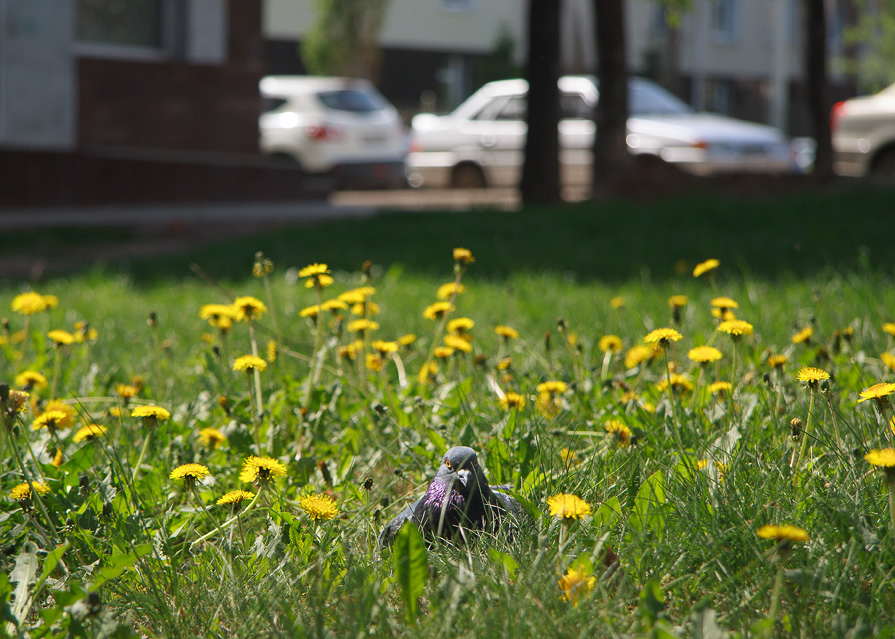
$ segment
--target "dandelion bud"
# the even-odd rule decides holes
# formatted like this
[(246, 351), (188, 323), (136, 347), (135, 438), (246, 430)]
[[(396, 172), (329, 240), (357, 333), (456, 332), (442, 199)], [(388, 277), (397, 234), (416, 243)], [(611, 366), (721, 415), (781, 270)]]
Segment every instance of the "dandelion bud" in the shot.
[(79, 493), (85, 497), (89, 494), (90, 490), (90, 486), (89, 477), (84, 473), (79, 473)]
[(363, 277), (367, 280), (371, 279), (371, 271), (373, 262), (370, 260), (365, 260), (362, 265), (362, 269)]
[(387, 496), (383, 496), (380, 500), (380, 505), (383, 509), (388, 507), (390, 503), (390, 501), (388, 497)]
[(156, 328), (158, 323), (157, 313), (154, 311), (150, 311), (147, 322), (150, 328)]
[(791, 434), (791, 438), (795, 441), (799, 441), (802, 435), (803, 423), (801, 419), (797, 417), (790, 420)]
[(550, 352), (551, 346), (550, 344), (551, 334), (548, 330), (545, 334), (544, 339), (544, 343), (545, 351)]
[(317, 465), (320, 471), (324, 481), (328, 485), (332, 486), (332, 477), (327, 464), (325, 460), (320, 460)]
[(374, 481), (372, 477), (368, 476), (364, 481), (362, 486), (364, 490), (368, 492), (372, 490)]
[(104, 518), (111, 518), (114, 513), (113, 507), (111, 502), (104, 502), (101, 516)]

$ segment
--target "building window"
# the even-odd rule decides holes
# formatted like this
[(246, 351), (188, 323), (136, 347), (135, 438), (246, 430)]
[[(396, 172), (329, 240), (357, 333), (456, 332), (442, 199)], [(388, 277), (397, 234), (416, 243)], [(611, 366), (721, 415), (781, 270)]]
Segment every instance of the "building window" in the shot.
[(142, 49), (160, 49), (164, 47), (163, 10), (163, 0), (77, 0), (77, 40), (80, 45), (103, 45), (117, 47), (130, 47)]
[(711, 33), (713, 37), (719, 40), (730, 40), (734, 39), (736, 35), (737, 5), (735, 0), (716, 0), (711, 3), (710, 26)]

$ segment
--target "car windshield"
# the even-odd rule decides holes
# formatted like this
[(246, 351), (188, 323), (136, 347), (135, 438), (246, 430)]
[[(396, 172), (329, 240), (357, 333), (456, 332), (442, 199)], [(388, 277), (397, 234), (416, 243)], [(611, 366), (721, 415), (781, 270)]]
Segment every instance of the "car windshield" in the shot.
[(629, 87), (629, 111), (631, 116), (681, 115), (689, 114), (693, 112), (689, 106), (672, 94), (661, 87), (643, 82), (630, 82)]
[(287, 103), (287, 99), (281, 97), (271, 96), (262, 96), (262, 105), (261, 109), (262, 113), (267, 113), (275, 110)]
[(359, 113), (368, 113), (378, 111), (384, 108), (383, 102), (378, 95), (374, 93), (351, 89), (317, 92), (317, 97), (323, 105), (332, 110), (345, 111)]

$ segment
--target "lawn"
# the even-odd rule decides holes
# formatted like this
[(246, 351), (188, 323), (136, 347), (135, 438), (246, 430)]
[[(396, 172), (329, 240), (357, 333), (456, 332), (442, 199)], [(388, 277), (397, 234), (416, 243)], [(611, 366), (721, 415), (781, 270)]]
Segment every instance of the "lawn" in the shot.
[[(777, 198), (728, 199), (692, 195), (665, 202), (611, 202), (505, 212), (393, 214), (284, 229), (179, 255), (102, 265), (39, 282), (2, 282), (0, 422), (0, 609), (7, 634), (29, 636), (261, 636), (554, 637), (895, 636), (895, 461), (890, 394), (895, 366), (894, 192), (852, 188)], [(467, 532), (467, 542), (426, 539), (408, 525), (391, 548), (380, 549), (376, 537), (386, 523), (425, 491), (447, 448), (471, 445), (491, 484), (506, 484), (528, 514), (496, 530)], [(4, 251), (29, 250), (84, 236), (62, 231), (3, 239)], [(547, 505), (557, 495), (568, 495), (567, 518)], [(88, 237), (93, 244), (122, 239), (112, 232)], [(697, 277), (693, 269), (711, 258), (720, 263)]]

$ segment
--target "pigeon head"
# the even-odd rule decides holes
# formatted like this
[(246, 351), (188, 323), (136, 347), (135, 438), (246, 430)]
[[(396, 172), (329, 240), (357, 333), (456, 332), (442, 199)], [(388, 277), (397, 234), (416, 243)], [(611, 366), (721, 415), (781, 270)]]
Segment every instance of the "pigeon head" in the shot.
[(478, 463), (476, 451), (468, 447), (460, 446), (449, 449), (445, 454), (435, 477), (451, 483), (451, 487), (463, 496), (467, 496), (487, 490), (487, 483), (482, 470)]

